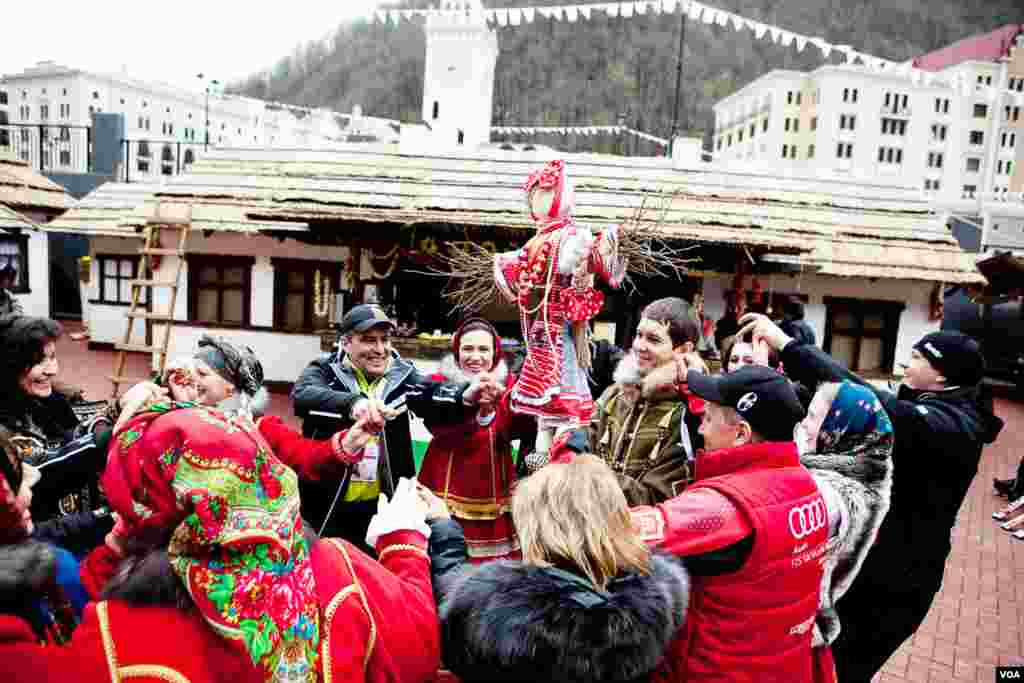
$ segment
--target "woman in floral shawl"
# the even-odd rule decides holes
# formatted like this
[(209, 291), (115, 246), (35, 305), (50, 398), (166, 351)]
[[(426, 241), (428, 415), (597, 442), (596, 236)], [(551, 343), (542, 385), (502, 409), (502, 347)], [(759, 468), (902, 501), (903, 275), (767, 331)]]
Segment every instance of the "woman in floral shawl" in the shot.
[(797, 426), (795, 438), (803, 465), (809, 469), (819, 486), (829, 511), (830, 539), (813, 639), (817, 683), (834, 683), (837, 679), (829, 645), (838, 637), (841, 625), (833, 605), (846, 593), (858, 574), (889, 508), (892, 483), (892, 452), (894, 437), (891, 421), (875, 395), (863, 386), (848, 381), (841, 384), (822, 384), (809, 405), (807, 418)]
[[(152, 403), (118, 427), (102, 485), (121, 521), (107, 545), (89, 557), (84, 571), (100, 575), (119, 564), (113, 578), (96, 577), (91, 585), (102, 588), (102, 602), (91, 604), (67, 649), (47, 650), (24, 644), (0, 646), (0, 654), (18, 658), (14, 680), (114, 680), (131, 675), (148, 675), (166, 680), (215, 681), (423, 680), (435, 670), (440, 656), (436, 611), (432, 598), (426, 543), (428, 533), (412, 482), (401, 482), (391, 503), (382, 500), (366, 539), (382, 559), (379, 564), (342, 540), (317, 540), (300, 519), (296, 474), (280, 461), (251, 419), (190, 403)], [(353, 452), (383, 425), (368, 415), (342, 437)], [(137, 403), (133, 394), (125, 403)]]

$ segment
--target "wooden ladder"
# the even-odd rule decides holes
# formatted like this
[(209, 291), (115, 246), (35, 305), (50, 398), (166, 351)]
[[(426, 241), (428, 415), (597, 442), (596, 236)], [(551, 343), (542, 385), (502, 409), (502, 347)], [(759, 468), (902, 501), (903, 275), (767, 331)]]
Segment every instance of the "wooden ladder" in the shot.
[[(128, 352), (141, 352), (159, 355), (158, 375), (162, 375), (167, 363), (167, 356), (177, 298), (185, 257), (187, 240), (191, 224), (192, 208), (190, 204), (184, 217), (176, 218), (165, 216), (158, 202), (154, 216), (147, 220), (145, 241), (140, 250), (137, 278), (129, 281), (132, 291), (132, 299), (126, 315), (126, 329), (121, 343), (115, 345), (117, 356), (113, 374), (110, 378), (112, 382), (112, 398), (116, 399), (120, 393), (120, 385), (133, 385), (150, 377), (129, 377), (125, 375)], [(145, 329), (150, 331), (152, 322), (162, 322), (164, 334), (161, 342), (150, 345), (145, 342), (133, 344), (132, 337), (135, 320), (146, 320)], [(176, 256), (177, 260), (173, 280), (156, 280), (151, 266), (153, 256)], [(166, 313), (153, 312), (140, 302), (142, 290), (148, 291), (146, 299), (151, 308), (154, 303), (153, 292), (155, 288), (170, 288), (170, 301)], [(179, 235), (177, 248), (160, 248), (159, 237), (163, 231), (177, 231)]]

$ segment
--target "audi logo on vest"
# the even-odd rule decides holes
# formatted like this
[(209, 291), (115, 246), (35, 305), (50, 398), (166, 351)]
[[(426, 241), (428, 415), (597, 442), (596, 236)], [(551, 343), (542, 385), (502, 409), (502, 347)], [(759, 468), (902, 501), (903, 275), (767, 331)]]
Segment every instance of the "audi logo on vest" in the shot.
[(791, 508), (788, 515), (789, 528), (793, 537), (798, 540), (802, 539), (827, 525), (827, 511), (823, 500), (820, 497), (811, 502)]

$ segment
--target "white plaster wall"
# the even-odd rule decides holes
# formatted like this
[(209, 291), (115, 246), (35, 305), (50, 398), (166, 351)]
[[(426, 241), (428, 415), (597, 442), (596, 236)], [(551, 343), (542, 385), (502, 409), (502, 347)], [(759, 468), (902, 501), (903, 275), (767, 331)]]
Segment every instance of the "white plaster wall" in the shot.
[(27, 315), (46, 317), (50, 315), (48, 242), (46, 233), (31, 231), (28, 234), (28, 246), (29, 292), (15, 295)]

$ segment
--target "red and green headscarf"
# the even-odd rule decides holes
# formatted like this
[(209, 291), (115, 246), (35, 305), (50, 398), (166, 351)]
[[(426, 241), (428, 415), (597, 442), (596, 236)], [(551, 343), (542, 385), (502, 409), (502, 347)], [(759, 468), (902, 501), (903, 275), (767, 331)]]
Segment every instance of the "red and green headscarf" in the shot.
[(262, 669), (266, 680), (315, 680), (318, 676), (319, 612), (309, 547), (302, 532), (296, 474), (276, 458), (251, 421), (189, 404), (155, 405), (131, 419), (114, 437), (102, 485), (113, 508), (121, 515), (128, 536), (148, 545), (167, 543), (170, 562), (208, 624)]

